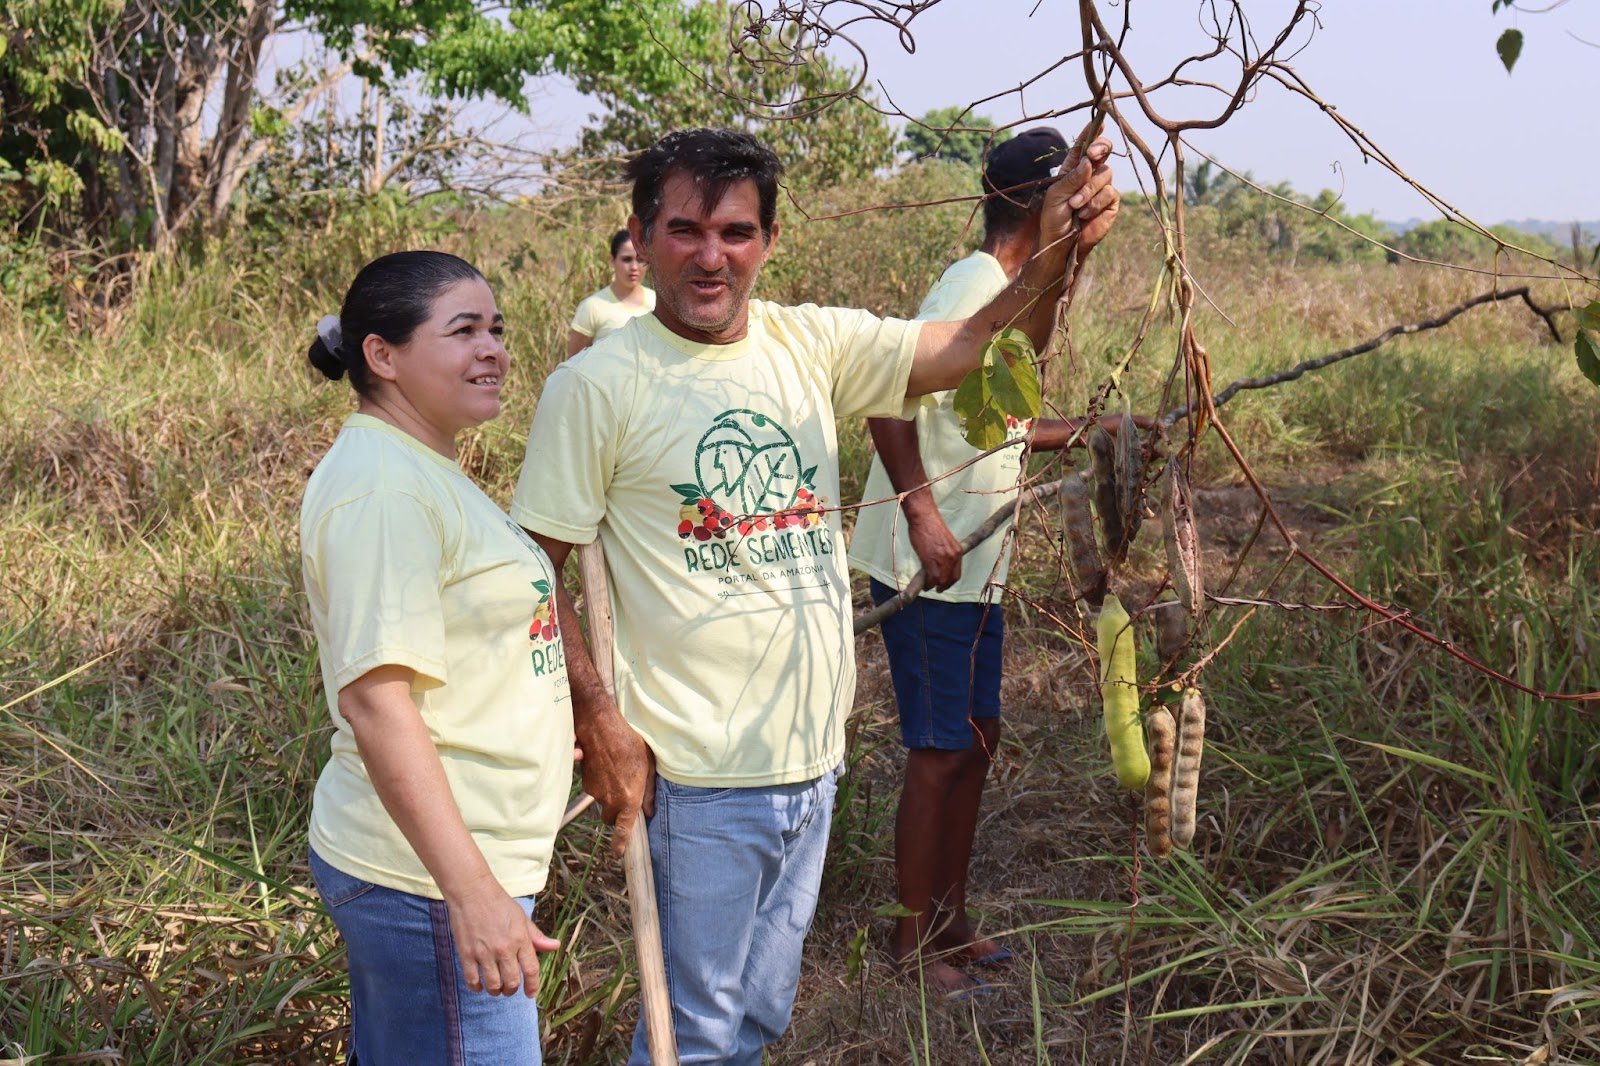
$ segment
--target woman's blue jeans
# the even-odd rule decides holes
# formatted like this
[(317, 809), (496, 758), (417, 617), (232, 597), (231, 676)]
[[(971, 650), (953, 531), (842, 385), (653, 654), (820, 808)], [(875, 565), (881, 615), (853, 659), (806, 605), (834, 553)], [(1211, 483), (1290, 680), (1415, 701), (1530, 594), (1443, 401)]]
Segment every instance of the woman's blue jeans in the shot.
[[(346, 945), (350, 980), (352, 1029), (348, 1062), (360, 1066), (540, 1066), (537, 1002), (522, 995), (496, 996), (468, 990), (458, 961), (445, 903), (372, 884), (334, 869), (312, 850), (309, 857), (314, 882)], [(532, 914), (534, 896), (516, 898), (527, 914)]]

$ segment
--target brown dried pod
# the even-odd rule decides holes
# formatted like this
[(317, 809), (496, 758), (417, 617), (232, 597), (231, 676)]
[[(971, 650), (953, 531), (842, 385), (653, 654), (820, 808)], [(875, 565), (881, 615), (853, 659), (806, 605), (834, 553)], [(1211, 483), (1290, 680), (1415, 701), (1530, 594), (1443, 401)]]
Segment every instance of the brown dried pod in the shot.
[(1094, 500), (1106, 553), (1114, 563), (1122, 558), (1123, 526), (1116, 475), (1115, 445), (1110, 434), (1097, 424), (1089, 433), (1088, 441), (1094, 482)]
[(1203, 750), (1206, 713), (1205, 703), (1198, 688), (1185, 689), (1178, 721), (1177, 753), (1172, 778), (1172, 840), (1175, 846), (1185, 849), (1191, 844), (1195, 830), (1200, 766)]
[(1154, 604), (1149, 610), (1154, 613), (1155, 620), (1157, 657), (1162, 669), (1167, 669), (1181, 657), (1189, 635), (1189, 620), (1183, 604), (1177, 601), (1169, 600)]
[(1121, 548), (1118, 558), (1125, 556), (1136, 536), (1143, 518), (1143, 459), (1141, 434), (1133, 418), (1130, 403), (1124, 398), (1123, 416), (1115, 440), (1115, 464), (1119, 511), (1122, 523)]
[(1090, 508), (1087, 475), (1073, 472), (1063, 479), (1059, 496), (1060, 522), (1066, 541), (1067, 555), (1075, 590), (1094, 607), (1102, 605), (1106, 592), (1106, 574), (1094, 533), (1093, 517)]
[(1164, 860), (1173, 848), (1171, 799), (1177, 728), (1172, 713), (1165, 707), (1159, 706), (1148, 715), (1146, 726), (1151, 771), (1145, 787), (1145, 814), (1146, 846), (1152, 857)]
[(1163, 478), (1162, 509), (1163, 532), (1171, 582), (1180, 600), (1193, 616), (1198, 617), (1204, 607), (1203, 562), (1190, 487), (1177, 457), (1168, 462)]

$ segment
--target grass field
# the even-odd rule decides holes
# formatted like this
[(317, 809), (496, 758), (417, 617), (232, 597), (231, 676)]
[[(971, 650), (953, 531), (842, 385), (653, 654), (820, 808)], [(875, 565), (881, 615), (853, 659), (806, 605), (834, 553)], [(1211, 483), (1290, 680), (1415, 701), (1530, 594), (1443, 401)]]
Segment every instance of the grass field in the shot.
[[(935, 1003), (885, 965), (893, 813), (901, 755), (880, 643), (864, 636), (850, 759), (794, 1024), (773, 1060), (793, 1063), (1600, 1062), (1600, 704), (1544, 703), (1497, 684), (1368, 613), (1273, 606), (1344, 600), (1258, 527), (1259, 503), (1212, 433), (1201, 450), (1199, 506), (1210, 588), (1257, 604), (1214, 608), (1203, 644), (1222, 646), (1204, 674), (1212, 721), (1194, 853), (1156, 864), (1134, 849), (1132, 809), (1109, 773), (1090, 665), (1045, 513), (1024, 520), (1008, 613), (1007, 733), (987, 798), (971, 891), (985, 930), (1021, 949), (994, 996), (955, 1008)], [(304, 869), (306, 809), (329, 733), (299, 582), (294, 530), (301, 485), (349, 406), (348, 390), (315, 380), (303, 361), (312, 326), (365, 258), (410, 243), (458, 249), (488, 272), (513, 331), (507, 411), (468, 440), (463, 463), (501, 501), (510, 495), (533, 405), (577, 300), (604, 280), (603, 238), (622, 209), (592, 204), (557, 217), (530, 208), (421, 224), (373, 210), (311, 234), (239, 236), (146, 271), (132, 303), (70, 325), (0, 304), (0, 336), (9, 351), (0, 425), (0, 1063), (331, 1062), (343, 1051), (342, 955)], [(1396, 606), (1481, 661), (1546, 691), (1600, 690), (1600, 397), (1522, 305), (1506, 302), (1284, 387), (1240, 396), (1222, 415), (1300, 542), (1364, 593)], [(1338, 348), (1493, 287), (1492, 277), (1406, 266), (1296, 267), (1207, 243), (1192, 266), (1211, 303), (1201, 323), (1218, 384)], [(617, 1062), (635, 1013), (622, 881), (587, 819), (564, 834), (539, 918), (568, 948), (548, 961), (541, 1000), (551, 1063)], [(955, 206), (788, 226), (762, 293), (907, 314), (959, 246), (966, 212)], [(1128, 348), (1161, 263), (1152, 228), (1132, 213), (1095, 265), (1056, 397), (1070, 414)], [(1174, 336), (1158, 325), (1126, 381), (1139, 409), (1155, 407)], [(816, 210), (931, 196), (949, 177), (916, 172)], [(847, 499), (865, 477), (865, 435), (844, 430)], [(1149, 584), (1164, 565), (1146, 533), (1134, 564)], [(1581, 297), (1545, 283), (1544, 303)]]

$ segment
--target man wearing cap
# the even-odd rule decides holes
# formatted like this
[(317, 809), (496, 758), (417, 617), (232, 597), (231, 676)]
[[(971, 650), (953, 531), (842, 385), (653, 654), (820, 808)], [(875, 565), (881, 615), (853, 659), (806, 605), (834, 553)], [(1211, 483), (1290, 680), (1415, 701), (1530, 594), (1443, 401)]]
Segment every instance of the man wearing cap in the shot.
[[(985, 987), (981, 978), (952, 966), (1001, 967), (1013, 957), (1009, 950), (976, 934), (966, 912), (967, 873), (987, 770), (999, 741), (1003, 619), (995, 588), (1006, 576), (1009, 549), (1005, 527), (963, 557), (959, 542), (1019, 492), (1021, 443), (973, 462), (979, 451), (964, 441), (951, 390), (929, 395), (913, 421), (877, 418), (868, 421), (876, 448), (864, 498), (891, 502), (861, 509), (849, 551), (851, 565), (868, 574), (875, 603), (893, 597), (923, 567), (928, 573), (922, 596), (882, 624), (908, 760), (896, 824), (896, 865), (901, 916), (890, 946), (896, 961), (943, 993), (970, 994)], [(954, 321), (972, 316), (1012, 283), (1040, 249), (1042, 185), (1066, 157), (1067, 145), (1058, 130), (1041, 126), (993, 147), (984, 164), (984, 238), (979, 250), (950, 266), (929, 292), (915, 317), (925, 321)], [(1030, 435), (1032, 450), (1060, 449), (1081, 436), (1080, 420), (1007, 420), (1012, 441)], [(1118, 418), (1100, 420), (1114, 433)], [(903, 492), (898, 509), (891, 498)]]

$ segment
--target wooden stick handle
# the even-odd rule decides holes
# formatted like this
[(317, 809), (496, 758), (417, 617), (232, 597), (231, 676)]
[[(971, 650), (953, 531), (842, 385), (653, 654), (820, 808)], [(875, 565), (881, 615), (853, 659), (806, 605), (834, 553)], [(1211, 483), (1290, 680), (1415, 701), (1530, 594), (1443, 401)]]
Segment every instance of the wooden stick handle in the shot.
[[(677, 1066), (678, 1061), (665, 974), (661, 929), (645, 822), (641, 816), (632, 827), (623, 858), (639, 972), (641, 1007), (645, 1019), (647, 1048), (653, 1066)], [(600, 678), (608, 693), (614, 696), (613, 646), (613, 623), (603, 549), (598, 539), (579, 549), (579, 564), (589, 631), (589, 646)]]

